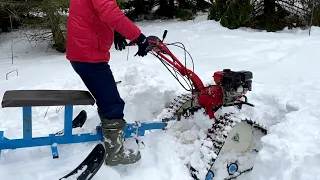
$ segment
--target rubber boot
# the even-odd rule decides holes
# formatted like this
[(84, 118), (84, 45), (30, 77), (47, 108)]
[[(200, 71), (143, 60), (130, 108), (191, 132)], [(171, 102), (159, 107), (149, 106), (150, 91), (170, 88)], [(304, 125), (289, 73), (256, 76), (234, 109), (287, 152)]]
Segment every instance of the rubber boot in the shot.
[(104, 138), (104, 142), (107, 154), (106, 161), (105, 159), (105, 164), (111, 166), (116, 166), (121, 164), (124, 165), (133, 164), (140, 160), (141, 156), (140, 151), (137, 150), (135, 151), (131, 149), (125, 149), (123, 145), (124, 141), (124, 128), (126, 124), (125, 120), (121, 119), (103, 119), (101, 120), (102, 124), (103, 134)]

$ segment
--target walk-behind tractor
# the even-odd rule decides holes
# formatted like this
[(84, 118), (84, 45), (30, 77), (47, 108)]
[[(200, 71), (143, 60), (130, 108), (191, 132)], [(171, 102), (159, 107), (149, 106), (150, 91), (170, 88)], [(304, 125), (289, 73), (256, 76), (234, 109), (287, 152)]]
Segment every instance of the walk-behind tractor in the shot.
[[(175, 46), (180, 48), (191, 56), (182, 43), (178, 42), (174, 43), (163, 43), (167, 33), (165, 30), (162, 40), (154, 35), (147, 38), (150, 44), (148, 51), (160, 60), (169, 71), (187, 91), (187, 92), (175, 98), (171, 105), (164, 110), (167, 117), (158, 122), (127, 124), (125, 131), (125, 138), (135, 138), (138, 136), (144, 136), (146, 130), (164, 130), (169, 128), (168, 123), (174, 121), (182, 121), (191, 117), (199, 110), (203, 110), (208, 119), (212, 119), (212, 125), (208, 129), (205, 140), (211, 143), (203, 143), (202, 147), (210, 151), (211, 155), (209, 159), (204, 153), (202, 160), (206, 162), (206, 176), (200, 176), (203, 169), (199, 169), (191, 164), (186, 164), (190, 171), (191, 176), (196, 180), (221, 180), (221, 175), (217, 174), (217, 170), (224, 168), (228, 176), (223, 178), (224, 180), (235, 179), (244, 173), (252, 170), (255, 157), (261, 148), (260, 138), (267, 133), (266, 129), (249, 119), (241, 119), (236, 117), (236, 113), (231, 112), (218, 114), (217, 112), (223, 107), (233, 106), (240, 110), (243, 105), (255, 106), (247, 101), (246, 93), (252, 90), (252, 82), (253, 74), (249, 71), (234, 71), (227, 69), (213, 73), (214, 84), (210, 85), (205, 85), (193, 70), (186, 68), (186, 58), (184, 65), (176, 58), (168, 48), (168, 46)], [(85, 91), (69, 90), (13, 90), (5, 92), (2, 103), (2, 108), (11, 107), (23, 107), (23, 139), (10, 139), (6, 138), (4, 132), (0, 130), (0, 150), (50, 145), (53, 158), (59, 158), (58, 147), (59, 144), (66, 144), (96, 141), (102, 141), (102, 134), (100, 125), (96, 126), (96, 133), (78, 134), (72, 134), (72, 128), (81, 127), (85, 122), (87, 117), (84, 109), (73, 121), (73, 105), (94, 105), (95, 101), (89, 92)], [(51, 134), (45, 137), (32, 137), (32, 106), (65, 106), (64, 130)], [(72, 176), (76, 176), (78, 180), (91, 179), (100, 168), (104, 161), (106, 153), (102, 143), (98, 143), (92, 151), (82, 163), (71, 172), (60, 179)], [(180, 81), (178, 75), (183, 78), (190, 89), (187, 89)]]

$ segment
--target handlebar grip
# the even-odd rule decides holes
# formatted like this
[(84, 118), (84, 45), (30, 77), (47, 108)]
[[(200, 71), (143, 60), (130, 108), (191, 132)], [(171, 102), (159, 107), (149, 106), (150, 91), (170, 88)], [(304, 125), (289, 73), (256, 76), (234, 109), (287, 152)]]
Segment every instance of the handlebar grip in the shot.
[[(166, 37), (167, 36), (167, 32), (169, 31), (165, 30), (163, 34), (163, 40), (162, 40), (158, 37), (157, 36), (151, 35), (145, 38), (149, 41), (157, 41), (155, 42), (163, 41)], [(133, 42), (131, 42), (127, 45), (125, 46), (134, 46), (137, 44)]]
[[(147, 39), (149, 41), (162, 41), (156, 36), (150, 35), (152, 36), (148, 36)], [(125, 46), (134, 46), (137, 44), (131, 41), (130, 43)]]

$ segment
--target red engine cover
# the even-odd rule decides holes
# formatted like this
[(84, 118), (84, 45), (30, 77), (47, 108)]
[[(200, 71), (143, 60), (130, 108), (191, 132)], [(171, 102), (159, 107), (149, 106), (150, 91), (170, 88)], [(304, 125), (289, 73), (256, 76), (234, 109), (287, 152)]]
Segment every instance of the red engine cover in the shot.
[(213, 78), (214, 78), (214, 82), (217, 84), (222, 84), (223, 82), (222, 83), (223, 77), (225, 72), (221, 71), (218, 71), (214, 73)]
[(223, 102), (223, 94), (222, 87), (217, 85), (213, 85), (215, 86), (211, 86), (207, 87), (201, 91), (198, 95), (198, 103), (203, 106), (204, 106), (210, 118), (215, 118), (214, 115), (214, 113), (212, 109), (222, 104)]

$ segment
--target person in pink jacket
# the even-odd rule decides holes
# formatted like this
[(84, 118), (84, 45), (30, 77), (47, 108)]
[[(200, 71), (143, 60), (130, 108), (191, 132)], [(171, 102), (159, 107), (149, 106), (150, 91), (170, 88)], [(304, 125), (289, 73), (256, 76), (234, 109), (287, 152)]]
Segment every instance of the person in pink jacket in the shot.
[(70, 0), (69, 14), (67, 26), (67, 40), (66, 57), (70, 62), (74, 70), (80, 77), (85, 85), (96, 100), (98, 114), (100, 118), (103, 130), (104, 143), (107, 153), (105, 164), (113, 166), (120, 164), (133, 164), (141, 159), (140, 151), (124, 148), (123, 144), (124, 140), (124, 128), (126, 124), (123, 112), (125, 104), (120, 96), (109, 64), (110, 56), (109, 50), (114, 42), (116, 50), (123, 50), (126, 44), (126, 39), (130, 40), (138, 45), (138, 50), (137, 55), (142, 56), (147, 55), (146, 47), (149, 45), (145, 35), (141, 33), (141, 31), (132, 21), (128, 19), (118, 6), (116, 0)]

